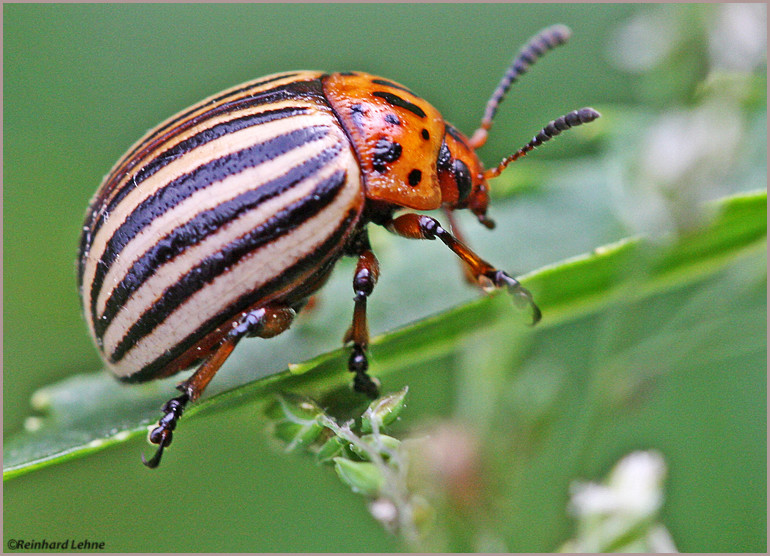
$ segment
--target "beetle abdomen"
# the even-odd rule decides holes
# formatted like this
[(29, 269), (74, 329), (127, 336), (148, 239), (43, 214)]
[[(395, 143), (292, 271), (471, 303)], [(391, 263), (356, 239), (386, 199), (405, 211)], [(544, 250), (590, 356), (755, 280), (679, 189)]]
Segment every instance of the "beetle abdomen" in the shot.
[(363, 208), (364, 199), (358, 164), (347, 137), (322, 95), (317, 72), (274, 75), (239, 87), (206, 100), (163, 123), (140, 140), (113, 169), (93, 199), (83, 233), (79, 269), (81, 293), (86, 318), (105, 361), (120, 378), (142, 380), (177, 372), (206, 355), (205, 350), (248, 308), (273, 302), (297, 303), (312, 290), (319, 271), (337, 259)]

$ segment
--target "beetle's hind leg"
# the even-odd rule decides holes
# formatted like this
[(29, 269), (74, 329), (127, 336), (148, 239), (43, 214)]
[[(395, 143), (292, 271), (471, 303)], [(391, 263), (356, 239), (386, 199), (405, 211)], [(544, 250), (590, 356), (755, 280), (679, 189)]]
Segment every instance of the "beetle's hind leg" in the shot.
[(353, 243), (352, 254), (357, 255), (358, 259), (353, 280), (354, 298), (354, 311), (352, 323), (344, 338), (344, 343), (353, 342), (353, 347), (348, 363), (349, 371), (355, 373), (354, 380), (354, 390), (365, 394), (371, 398), (376, 398), (379, 392), (378, 382), (367, 374), (368, 364), (367, 352), (369, 341), (369, 335), (366, 314), (367, 298), (372, 292), (379, 276), (379, 263), (371, 249), (367, 233), (363, 230)]
[(164, 449), (171, 444), (174, 430), (188, 403), (196, 401), (232, 352), (239, 341), (245, 337), (260, 337), (267, 338), (277, 335), (289, 328), (296, 314), (294, 309), (282, 306), (267, 306), (244, 313), (241, 318), (233, 327), (195, 373), (176, 387), (183, 394), (168, 401), (162, 408), (163, 415), (154, 429), (149, 433), (149, 439), (152, 444), (159, 445), (155, 454), (149, 461), (142, 456), (143, 463), (150, 468), (156, 468), (160, 463)]
[(515, 302), (529, 308), (532, 324), (536, 324), (541, 318), (541, 311), (535, 303), (530, 292), (515, 279), (503, 271), (497, 269), (482, 259), (468, 247), (453, 236), (450, 232), (443, 228), (437, 220), (428, 216), (411, 213), (407, 213), (385, 223), (385, 227), (390, 231), (405, 238), (414, 239), (439, 239), (467, 264), (473, 277), (485, 289), (491, 286), (499, 288), (504, 286), (513, 297)]

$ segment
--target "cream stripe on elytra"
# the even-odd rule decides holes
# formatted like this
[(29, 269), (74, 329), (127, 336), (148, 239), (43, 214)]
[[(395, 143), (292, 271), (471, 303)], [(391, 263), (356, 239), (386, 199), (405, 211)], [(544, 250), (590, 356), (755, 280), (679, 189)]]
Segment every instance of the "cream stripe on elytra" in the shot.
[[(268, 200), (226, 225), (198, 244), (188, 248), (181, 254), (164, 264), (154, 268), (154, 272), (128, 300), (110, 324), (104, 337), (104, 346), (107, 351), (118, 342), (137, 317), (181, 277), (190, 272), (200, 261), (217, 252), (224, 246), (245, 235), (250, 231), (263, 225), (276, 214), (309, 195), (320, 181), (329, 177), (340, 168), (339, 162), (332, 160), (327, 166), (312, 176), (302, 181), (281, 195)], [(221, 183), (222, 189), (229, 186), (238, 187), (237, 181), (250, 186), (257, 182), (253, 175), (258, 172), (246, 172), (236, 175)], [(263, 275), (271, 269), (271, 260), (259, 268), (253, 277), (256, 285), (270, 277)]]
[[(176, 344), (195, 330), (212, 315), (222, 311), (241, 296), (278, 276), (295, 262), (317, 248), (337, 227), (344, 216), (352, 208), (361, 206), (363, 202), (356, 164), (347, 164), (349, 173), (345, 185), (331, 204), (326, 205), (317, 215), (284, 235), (244, 257), (225, 273), (218, 276), (203, 289), (188, 297), (185, 302), (153, 329), (151, 333), (138, 340), (120, 361), (112, 364), (113, 371), (120, 376), (128, 375), (159, 357), (167, 347)], [(115, 343), (110, 330), (105, 338), (105, 351), (109, 352)], [(319, 253), (319, 258), (329, 254)]]
[(217, 206), (247, 191), (256, 189), (271, 179), (284, 174), (308, 158), (316, 157), (325, 150), (340, 142), (342, 138), (331, 133), (325, 137), (313, 142), (305, 144), (302, 149), (295, 149), (257, 166), (227, 177), (197, 192), (170, 211), (154, 220), (139, 233), (121, 252), (120, 258), (115, 261), (108, 271), (104, 280), (104, 285), (97, 300), (98, 316), (104, 311), (104, 305), (108, 296), (133, 264), (145, 251), (148, 245), (153, 245), (152, 238), (163, 238), (175, 228), (187, 222), (199, 213)]
[[(88, 254), (88, 260), (92, 263), (86, 267), (83, 276), (83, 284), (93, 284), (96, 271), (102, 272), (106, 271), (105, 263), (97, 264), (103, 256), (108, 242), (113, 242), (117, 231), (123, 227), (127, 219), (144, 202), (153, 195), (157, 196), (163, 188), (184, 176), (188, 175), (205, 164), (210, 164), (221, 158), (223, 154), (235, 152), (277, 136), (296, 130), (302, 130), (314, 124), (323, 125), (324, 119), (317, 116), (299, 116), (245, 129), (216, 141), (206, 144), (185, 156), (173, 161), (149, 178), (122, 200), (110, 217), (92, 240), (92, 244)], [(177, 225), (184, 221), (184, 215), (196, 212), (199, 206), (211, 206), (220, 203), (216, 195), (206, 199), (208, 186), (193, 194), (197, 199), (191, 202), (188, 198), (186, 209), (179, 205), (175, 208), (155, 217), (156, 209), (152, 211), (146, 225), (141, 226), (142, 230), (149, 227), (149, 233), (158, 233), (170, 225)], [(301, 149), (292, 149), (276, 156), (273, 160), (280, 159), (285, 164), (293, 165), (304, 158), (304, 149), (310, 144), (304, 144)], [(268, 161), (261, 165), (268, 165), (265, 171), (279, 172), (287, 170), (280, 162), (272, 163)], [(83, 294), (90, 300), (90, 294), (87, 289)], [(317, 146), (310, 146), (312, 154)], [(177, 214), (178, 208), (183, 210)]]
[[(227, 127), (235, 122), (262, 114), (278, 113), (280, 117), (290, 117), (292, 111), (297, 113), (317, 111), (317, 103), (294, 99), (281, 102), (248, 104), (236, 110), (220, 113), (212, 113), (205, 119), (199, 118), (197, 122), (183, 130), (178, 130), (173, 134), (155, 142), (150, 146), (143, 148), (131, 162), (132, 171), (120, 171), (105, 182), (109, 192), (101, 201), (105, 207), (115, 205), (117, 196), (124, 196), (123, 188), (129, 181), (136, 180), (138, 175), (156, 167), (160, 167), (211, 140), (206, 138), (207, 135), (215, 135), (216, 128), (224, 128), (218, 135), (224, 135), (234, 132)], [(260, 122), (256, 121), (249, 125), (259, 125)]]
[[(300, 115), (246, 128), (229, 134), (207, 143), (170, 161), (150, 177), (138, 184), (124, 197), (93, 239), (89, 253), (89, 259), (94, 260), (102, 255), (106, 243), (123, 223), (128, 215), (143, 201), (152, 195), (157, 194), (158, 190), (182, 176), (190, 173), (198, 167), (217, 159), (228, 153), (232, 153), (279, 135), (314, 125), (328, 125), (328, 117), (316, 113), (308, 115)], [(88, 283), (90, 277), (84, 277), (84, 283)]]

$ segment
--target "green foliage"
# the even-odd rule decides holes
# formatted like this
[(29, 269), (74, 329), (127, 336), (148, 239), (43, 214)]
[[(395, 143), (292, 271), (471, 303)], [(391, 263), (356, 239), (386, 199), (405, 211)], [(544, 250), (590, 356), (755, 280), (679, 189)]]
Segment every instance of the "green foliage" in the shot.
[[(314, 422), (328, 431), (327, 440), (322, 444), (306, 447), (315, 452), (318, 463), (332, 464), (339, 479), (355, 493), (367, 498), (370, 514), (392, 532), (399, 534), (405, 541), (419, 547), (419, 539), (424, 535), (430, 508), (423, 497), (413, 491), (413, 485), (408, 482), (410, 454), (403, 447), (401, 441), (384, 433), (385, 428), (397, 419), (404, 408), (408, 387), (396, 392), (387, 394), (372, 402), (361, 416), (359, 426), (352, 420), (341, 424), (318, 408), (312, 401), (295, 397), (288, 399), (281, 395), (277, 400), (278, 409), (269, 410), (274, 432), (286, 445), (286, 449), (290, 451), (302, 444), (306, 445), (307, 435), (303, 429), (296, 429), (296, 437), (284, 436), (285, 424), (296, 422), (296, 413), (302, 413), (307, 424), (312, 413)], [(360, 434), (368, 430), (371, 434)]]
[[(447, 551), (658, 550), (657, 525), (664, 526), (677, 550), (766, 552), (766, 8), (761, 5), (253, 5), (8, 5), (4, 6), (4, 510), (5, 539), (89, 537), (116, 551), (393, 551), (405, 548)], [(340, 340), (351, 317), (351, 266), (343, 261), (322, 293), (315, 314), (302, 314), (291, 331), (270, 341), (244, 341), (199, 402), (189, 407), (161, 469), (150, 472), (138, 462), (147, 434), (178, 378), (127, 388), (102, 372), (80, 317), (72, 262), (86, 202), (111, 163), (150, 126), (196, 100), (247, 79), (292, 68), (361, 69), (400, 81), (427, 98), (461, 130), (472, 133), (488, 95), (515, 49), (539, 28), (559, 21), (572, 27), (574, 39), (527, 72), (502, 106), (481, 157), (491, 165), (528, 140), (544, 123), (575, 107), (594, 105), (604, 116), (528, 155), (493, 182), (490, 214), (499, 225), (492, 234), (457, 215), (474, 250), (499, 267), (520, 274), (545, 313), (538, 327), (526, 327), (507, 295), (482, 296), (462, 284), (452, 256), (437, 242), (408, 242), (371, 230), (382, 273), (369, 305), (372, 373), (389, 393), (409, 385), (408, 406), (396, 421), (361, 421), (368, 402), (352, 393)], [(613, 465), (639, 450), (660, 455), (667, 471), (659, 506), (612, 537), (617, 513), (587, 514), (576, 511), (576, 480), (613, 492)], [(385, 485), (407, 485), (394, 490), (412, 514), (401, 526)], [(394, 453), (409, 463), (405, 481), (389, 481), (387, 473), (397, 470)]]

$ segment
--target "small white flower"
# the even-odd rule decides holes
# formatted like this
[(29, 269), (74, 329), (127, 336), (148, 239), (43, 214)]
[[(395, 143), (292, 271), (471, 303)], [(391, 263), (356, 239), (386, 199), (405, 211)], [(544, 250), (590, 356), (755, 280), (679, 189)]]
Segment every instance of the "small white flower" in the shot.
[(592, 483), (575, 483), (572, 488), (570, 511), (578, 517), (586, 517), (604, 514), (617, 513), (633, 518), (640, 519), (653, 516), (660, 508), (662, 503), (662, 485), (665, 474), (665, 466), (662, 456), (656, 452), (640, 452), (629, 454), (615, 466), (604, 485)]
[(563, 545), (562, 550), (570, 552), (635, 551), (654, 552), (676, 552), (675, 546), (665, 527), (656, 522), (663, 500), (663, 485), (666, 469), (662, 455), (653, 451), (630, 453), (616, 465), (603, 483), (573, 483), (569, 510), (577, 519), (577, 536)]

